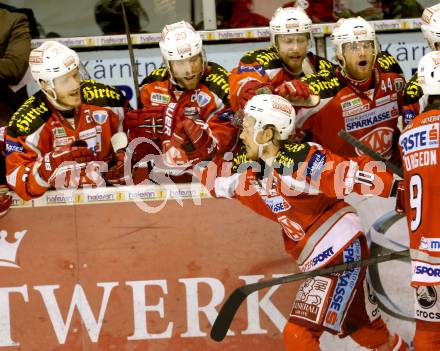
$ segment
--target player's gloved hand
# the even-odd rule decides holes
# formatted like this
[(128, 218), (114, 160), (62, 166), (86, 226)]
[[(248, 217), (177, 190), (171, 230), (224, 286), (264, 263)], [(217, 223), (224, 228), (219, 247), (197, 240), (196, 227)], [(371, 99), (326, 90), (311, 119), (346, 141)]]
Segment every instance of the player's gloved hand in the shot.
[[(56, 174), (59, 167), (65, 162), (76, 162), (78, 168), (84, 168), (88, 163), (96, 160), (96, 156), (89, 148), (82, 146), (68, 146), (62, 150), (50, 152), (44, 155), (39, 166), (37, 170), (39, 175), (45, 182), (50, 183), (52, 179)], [(69, 166), (72, 168), (72, 165)]]
[(269, 83), (265, 82), (261, 82), (257, 80), (249, 80), (240, 87), (238, 94), (238, 100), (240, 108), (244, 108), (248, 100), (249, 100), (254, 96), (260, 94), (272, 94), (274, 91), (273, 87)]
[[(179, 128), (176, 128), (170, 141), (170, 145), (185, 151), (189, 161), (196, 163), (203, 160), (211, 159), (215, 153), (218, 145), (209, 132), (209, 127), (207, 123), (200, 119), (184, 118), (182, 122), (180, 123)], [(189, 141), (190, 145), (187, 145)]]
[(127, 112), (124, 118), (124, 129), (132, 132), (132, 129), (136, 128), (136, 137), (141, 136), (151, 139), (155, 139), (163, 137), (164, 133), (165, 121), (165, 112), (168, 105), (161, 105), (155, 106), (145, 107), (141, 109), (134, 110)]
[(298, 98), (307, 99), (311, 94), (310, 88), (309, 88), (308, 84), (300, 80), (296, 79), (294, 80), (286, 81), (279, 85), (276, 90), (277, 94), (289, 100), (294, 100)]
[[(125, 185), (126, 183), (126, 179), (124, 176), (124, 164), (126, 154), (125, 150), (118, 150), (115, 154), (114, 158), (115, 164), (110, 168), (105, 177), (106, 182), (113, 185)], [(127, 167), (129, 167), (128, 164)]]
[(1, 185), (0, 186), (0, 218), (4, 216), (7, 212), (12, 203), (12, 197), (9, 193), (9, 189), (7, 186)]
[(396, 199), (395, 210), (397, 213), (404, 214), (405, 212), (405, 194), (404, 185), (403, 181), (398, 181), (397, 185), (396, 194)]
[(320, 100), (319, 95), (315, 95), (311, 92), (308, 84), (300, 80), (292, 80), (283, 83), (275, 89), (275, 93), (285, 98), (290, 101), (293, 106), (300, 107), (313, 107), (319, 104)]

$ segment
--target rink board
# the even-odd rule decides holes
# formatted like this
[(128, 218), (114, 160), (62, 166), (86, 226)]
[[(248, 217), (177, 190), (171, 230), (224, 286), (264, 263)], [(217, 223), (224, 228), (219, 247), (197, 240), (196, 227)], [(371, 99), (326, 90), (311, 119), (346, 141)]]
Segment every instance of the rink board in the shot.
[[(295, 269), (292, 259), (284, 252), (279, 226), (251, 212), (236, 201), (212, 199), (203, 193), (200, 206), (184, 196), (188, 194), (183, 192), (182, 206), (170, 199), (159, 213), (145, 213), (123, 195), (113, 192), (114, 197), (99, 196), (92, 202), (89, 195), (73, 195), (71, 204), (62, 205), (62, 197), (50, 193), (33, 203), (22, 204), (12, 210), (1, 220), (0, 229), (8, 233), (7, 240), (0, 239), (0, 349), (11, 350), (231, 350), (282, 350), (282, 328), (288, 316), (295, 285), (288, 285), (269, 291), (265, 290), (244, 303), (231, 327), (233, 334), (219, 344), (208, 338), (211, 325), (222, 302), (236, 287), (278, 274), (294, 273)], [(26, 231), (18, 246), (14, 246), (14, 233)], [(152, 200), (149, 205), (158, 205), (160, 201)]]

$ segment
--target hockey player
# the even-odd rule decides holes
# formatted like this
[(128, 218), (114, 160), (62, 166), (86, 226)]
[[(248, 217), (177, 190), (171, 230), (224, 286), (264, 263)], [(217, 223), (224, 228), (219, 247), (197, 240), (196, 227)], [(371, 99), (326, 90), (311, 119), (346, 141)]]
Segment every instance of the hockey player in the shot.
[(418, 82), (427, 98), (427, 105), (422, 113), (414, 118), (401, 134), (399, 144), (402, 157), (404, 176), (404, 206), (407, 218), (412, 266), (412, 276), (411, 283), (414, 288), (415, 298), (415, 308), (416, 330), (414, 341), (415, 350), (440, 350), (440, 221), (437, 216), (440, 210), (440, 206), (437, 197), (440, 192), (438, 180), (440, 176), (440, 141), (439, 137), (440, 127), (440, 51), (435, 51), (427, 54), (420, 60), (418, 68)]
[[(360, 221), (354, 209), (342, 200), (343, 196), (355, 191), (364, 194), (389, 195), (392, 189), (392, 176), (367, 156), (345, 159), (326, 150), (317, 144), (307, 143), (297, 144), (286, 140), (294, 130), (295, 112), (289, 101), (279, 96), (270, 94), (261, 94), (253, 97), (245, 104), (243, 130), (240, 135), (243, 146), (234, 154), (231, 163), (220, 159), (207, 165), (198, 175), (216, 197), (236, 198), (243, 204), (258, 213), (280, 224), (286, 251), (292, 255), (302, 271), (316, 270), (325, 266), (369, 258), (369, 251)], [(406, 350), (400, 337), (390, 335), (375, 304), (368, 297), (368, 287), (365, 278), (366, 268), (358, 268), (335, 274), (315, 277), (304, 282), (297, 293), (287, 325), (284, 330), (285, 350), (298, 351), (308, 351), (319, 350), (319, 337), (325, 330), (343, 337), (348, 335), (361, 346), (378, 350)]]
[[(403, 98), (404, 96), (403, 118), (403, 122), (405, 126), (417, 115), (419, 115), (424, 109), (427, 103), (427, 95), (424, 94), (418, 82), (417, 75), (416, 73), (407, 83), (404, 89)], [(423, 34), (431, 50), (440, 50), (440, 3), (424, 10), (421, 19), (422, 23), (421, 28)]]
[(257, 93), (275, 91), (279, 95), (292, 98), (307, 98), (310, 94), (308, 87), (297, 79), (307, 74), (315, 73), (321, 69), (332, 70), (333, 66), (329, 61), (308, 51), (312, 41), (312, 21), (301, 7), (290, 7), (286, 8), (278, 8), (271, 19), (269, 28), (271, 41), (271, 46), (267, 48), (248, 52), (241, 59), (238, 66), (232, 70), (229, 81), (231, 92), (230, 96), (232, 109), (236, 111), (244, 106), (249, 99)]
[(361, 155), (360, 151), (338, 137), (337, 133), (343, 129), (366, 144), (372, 149), (388, 159), (393, 155), (398, 159), (397, 147), (393, 149), (393, 142), (397, 143), (396, 135), (398, 119), (403, 101), (402, 92), (405, 82), (400, 67), (394, 57), (384, 52), (378, 52), (374, 28), (360, 16), (355, 18), (342, 19), (337, 22), (331, 37), (335, 48), (337, 61), (339, 65), (335, 73), (323, 70), (316, 74), (309, 75), (301, 79), (308, 83), (312, 93), (320, 96), (321, 100), (317, 106), (309, 109), (303, 108), (298, 111), (297, 120), (297, 128), (312, 132), (313, 140), (328, 149), (342, 156), (350, 156)]
[[(83, 172), (91, 161), (111, 161), (113, 154), (111, 140), (112, 136), (122, 133), (122, 123), (125, 109), (128, 105), (126, 98), (118, 89), (91, 81), (80, 81), (79, 58), (76, 52), (56, 41), (47, 41), (31, 52), (29, 60), (31, 72), (41, 89), (24, 103), (13, 116), (7, 129), (6, 148), (7, 183), (21, 198), (28, 200), (40, 196), (65, 176), (66, 184), (77, 185), (69, 176), (69, 172), (76, 174), (81, 170), (81, 181), (89, 182), (93, 180)], [(74, 164), (70, 167), (61, 167), (66, 160)], [(99, 174), (91, 174), (92, 178)]]
[[(125, 120), (125, 127), (128, 131), (129, 142), (139, 137), (147, 138), (155, 141), (165, 156), (165, 160), (171, 165), (188, 162), (196, 162), (210, 158), (218, 151), (222, 152), (230, 147), (231, 140), (235, 140), (233, 128), (220, 121), (217, 114), (229, 105), (228, 98), (229, 91), (228, 76), (229, 72), (216, 63), (208, 62), (202, 44), (202, 39), (189, 23), (182, 21), (167, 26), (163, 29), (159, 45), (166, 67), (154, 70), (144, 79), (140, 94), (142, 109), (131, 111)], [(135, 162), (150, 153), (158, 153), (147, 143), (137, 146), (134, 155)], [(174, 131), (185, 130), (196, 143), (191, 143), (187, 140), (181, 140)]]

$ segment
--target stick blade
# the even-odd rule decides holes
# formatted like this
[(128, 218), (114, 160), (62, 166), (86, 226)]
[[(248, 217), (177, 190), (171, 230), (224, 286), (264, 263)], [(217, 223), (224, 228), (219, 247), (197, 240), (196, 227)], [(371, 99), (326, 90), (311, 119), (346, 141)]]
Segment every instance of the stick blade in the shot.
[(218, 342), (222, 341), (225, 337), (227, 333), (237, 311), (242, 303), (248, 295), (242, 288), (236, 288), (233, 292), (228, 298), (225, 302), (221, 308), (217, 317), (211, 330), (210, 337), (214, 340)]

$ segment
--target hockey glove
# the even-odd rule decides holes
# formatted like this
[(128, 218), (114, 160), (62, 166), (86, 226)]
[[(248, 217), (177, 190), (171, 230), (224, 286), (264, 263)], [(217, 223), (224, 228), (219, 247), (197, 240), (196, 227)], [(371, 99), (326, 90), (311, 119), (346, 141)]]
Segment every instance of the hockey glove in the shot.
[[(184, 149), (188, 157), (188, 160), (194, 163), (212, 158), (216, 152), (217, 144), (209, 132), (209, 127), (207, 123), (200, 119), (195, 120), (188, 118), (184, 118), (184, 119), (179, 127), (173, 134), (173, 136), (170, 141), (172, 146)], [(191, 145), (187, 146), (186, 141), (190, 141)]]
[(290, 101), (293, 106), (302, 107), (313, 107), (319, 104), (321, 98), (317, 95), (313, 95), (310, 90), (308, 84), (300, 80), (292, 80), (283, 83), (276, 88), (275, 91), (277, 94), (285, 98)]
[(126, 184), (126, 180), (124, 176), (124, 167), (125, 163), (124, 162), (126, 153), (125, 150), (120, 150), (118, 151), (117, 151), (114, 157), (115, 164), (110, 168), (105, 177), (106, 182), (113, 185), (124, 185)]
[[(97, 160), (94, 154), (89, 148), (81, 146), (72, 146), (60, 151), (56, 151), (50, 152), (44, 155), (39, 166), (37, 170), (39, 175), (45, 183), (50, 183), (59, 171), (63, 172), (61, 168), (63, 162), (76, 162), (76, 165), (73, 165), (73, 167), (84, 168), (88, 163)], [(68, 168), (72, 169), (71, 163)]]
[[(155, 139), (160, 138), (164, 136), (165, 120), (165, 113), (167, 106), (165, 105), (158, 106), (152, 106), (130, 111), (131, 112), (126, 113), (124, 120), (124, 129), (129, 131), (133, 134), (136, 134), (136, 137), (142, 136), (151, 139)], [(135, 129), (135, 133), (133, 133), (133, 129)]]
[(248, 100), (249, 100), (254, 96), (260, 94), (272, 94), (274, 90), (272, 86), (268, 83), (261, 82), (257, 80), (249, 80), (240, 87), (238, 94), (238, 100), (240, 108), (244, 108)]

